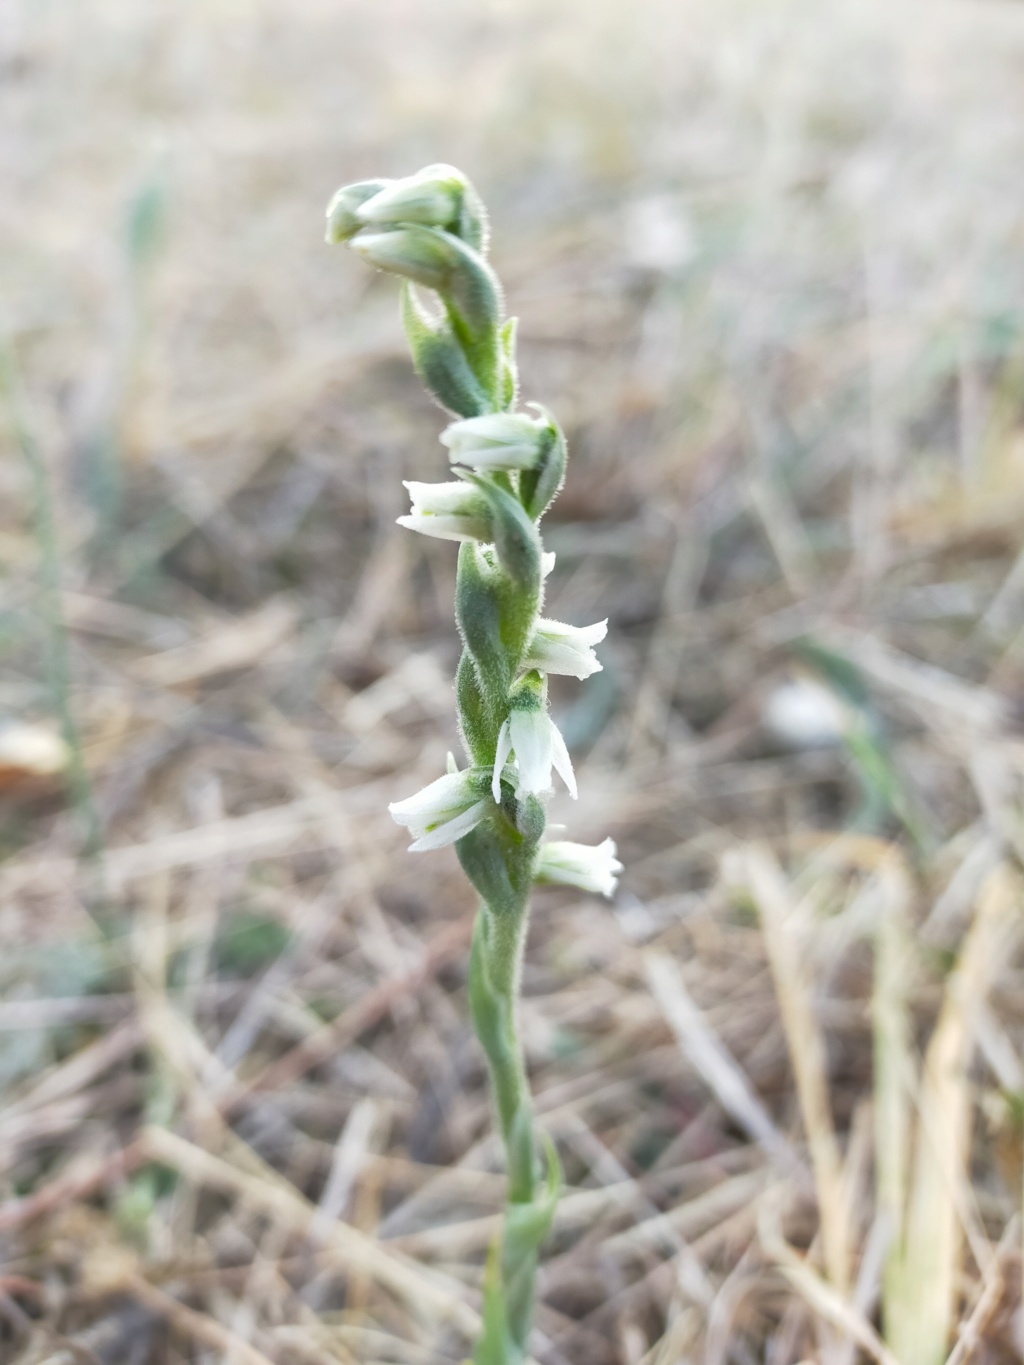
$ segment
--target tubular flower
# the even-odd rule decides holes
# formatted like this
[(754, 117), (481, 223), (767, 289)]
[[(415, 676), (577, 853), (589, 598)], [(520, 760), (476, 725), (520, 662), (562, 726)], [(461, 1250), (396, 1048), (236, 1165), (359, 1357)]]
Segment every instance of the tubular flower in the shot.
[(409, 490), (412, 506), (410, 514), (397, 518), (398, 524), (423, 534), (454, 541), (490, 541), (492, 534), (491, 521), (486, 498), (470, 485), (464, 482), (436, 484), (406, 481), (404, 486)]
[(582, 680), (601, 670), (602, 666), (594, 653), (593, 646), (603, 640), (607, 633), (607, 620), (585, 627), (577, 627), (549, 620), (539, 619), (524, 662), (526, 666), (547, 673), (572, 676)]
[(447, 773), (411, 797), (389, 805), (389, 811), (395, 822), (409, 829), (414, 838), (409, 851), (428, 851), (454, 843), (475, 828), (494, 808), (486, 794), (486, 779), (472, 769), (461, 772)]
[(500, 801), (500, 781), (502, 772), (510, 754), (514, 753), (518, 770), (516, 797), (520, 799), (527, 795), (538, 795), (552, 790), (552, 768), (560, 774), (573, 798), (577, 798), (577, 787), (570, 757), (562, 735), (545, 709), (513, 709), (500, 728), (492, 780), (492, 791), (495, 801)]
[(554, 438), (554, 431), (548, 420), (532, 418), (523, 413), (499, 412), (451, 423), (440, 436), (440, 442), (448, 448), (450, 462), (471, 466), (480, 471), (534, 469), (542, 457), (546, 447)]
[(616, 889), (617, 879), (623, 868), (618, 860), (615, 842), (607, 837), (600, 845), (590, 846), (568, 841), (553, 841), (540, 845), (534, 878), (539, 882), (570, 885), (584, 891), (611, 897)]

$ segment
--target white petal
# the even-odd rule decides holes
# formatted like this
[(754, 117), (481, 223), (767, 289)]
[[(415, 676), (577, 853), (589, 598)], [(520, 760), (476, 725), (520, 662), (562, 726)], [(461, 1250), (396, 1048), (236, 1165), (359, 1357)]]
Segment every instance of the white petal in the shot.
[(478, 470), (532, 469), (537, 461), (537, 447), (524, 445), (495, 445), (491, 447), (468, 447), (462, 450), (454, 449), (450, 450), (450, 461), (471, 464)]
[(488, 542), (492, 531), (486, 521), (477, 518), (451, 515), (420, 515), (412, 514), (402, 516), (396, 519), (398, 524), (416, 532), (437, 538), (454, 541), (475, 541)]
[(519, 771), (519, 782), (516, 795), (538, 794), (551, 789), (551, 733), (553, 726), (545, 712), (538, 710), (527, 711), (513, 710), (510, 717), (510, 731)]
[(526, 665), (551, 673), (564, 674), (584, 679), (603, 668), (593, 652), (592, 646), (604, 639), (607, 632), (607, 620), (585, 627), (576, 627), (558, 622), (539, 619), (525, 661)]
[(556, 770), (563, 779), (573, 799), (577, 799), (578, 794), (576, 781), (570, 756), (563, 737), (557, 726), (551, 721), (551, 752), (552, 762)]
[(477, 802), (459, 815), (427, 832), (410, 845), (409, 851), (429, 851), (452, 844), (476, 827), (493, 808), (491, 803), (487, 798)]
[(464, 515), (477, 509), (481, 504), (481, 498), (467, 482), (430, 483), (414, 481), (403, 481), (410, 495), (413, 511), (424, 514), (455, 514)]
[(534, 637), (525, 660), (526, 666), (536, 668), (543, 672), (575, 677), (582, 681), (603, 668), (592, 651), (561, 642), (556, 642)]
[(446, 773), (412, 796), (389, 805), (388, 809), (395, 822), (409, 828), (424, 827), (461, 810), (472, 797), (472, 792), (467, 785), (465, 773), (450, 774)]
[(492, 780), (492, 795), (495, 803), (500, 803), (501, 798), (500, 781), (501, 775), (512, 748), (509, 723), (506, 718), (499, 731)]
[(552, 551), (543, 551), (541, 555), (541, 571), (542, 579), (546, 579), (555, 567), (556, 557), (556, 552)]
[(608, 618), (588, 626), (579, 627), (543, 618), (537, 621), (536, 629), (538, 633), (555, 641), (571, 642), (584, 647), (590, 647), (600, 642), (607, 636)]

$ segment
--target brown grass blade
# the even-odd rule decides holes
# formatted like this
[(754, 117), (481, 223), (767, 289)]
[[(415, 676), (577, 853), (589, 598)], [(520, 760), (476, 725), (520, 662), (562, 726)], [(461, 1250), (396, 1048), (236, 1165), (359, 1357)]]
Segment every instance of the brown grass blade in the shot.
[(1018, 880), (1005, 865), (991, 873), (982, 888), (976, 911), (956, 966), (947, 983), (942, 1008), (925, 1056), (920, 1090), (905, 1234), (898, 1267), (887, 1280), (886, 1336), (903, 1365), (938, 1365), (944, 1358), (958, 1302), (962, 1243), (961, 1212), (971, 1201), (966, 1163), (971, 1119), (971, 1091), (967, 1068), (974, 1046), (975, 1012), (985, 998), (1006, 950), (1019, 913), (1020, 889)]
[(825, 1264), (830, 1282), (844, 1296), (850, 1286), (850, 1231), (841, 1160), (829, 1101), (827, 1059), (823, 1037), (812, 1007), (811, 994), (801, 961), (801, 950), (792, 927), (793, 908), (789, 889), (773, 855), (765, 846), (748, 846), (740, 852), (738, 862), (744, 881), (758, 909), (797, 1088), (801, 1114), (808, 1141), (817, 1195)]

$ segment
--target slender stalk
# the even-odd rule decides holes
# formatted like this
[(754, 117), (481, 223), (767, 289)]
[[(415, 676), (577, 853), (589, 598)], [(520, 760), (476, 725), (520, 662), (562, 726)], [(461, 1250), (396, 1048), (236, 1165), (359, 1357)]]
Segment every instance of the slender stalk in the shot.
[[(490, 1252), (484, 1280), (484, 1329), (473, 1358), (475, 1365), (520, 1365), (528, 1351), (539, 1250), (553, 1219), (561, 1179), (557, 1153), (545, 1137), (540, 1159), (517, 1012), (532, 885), (557, 881), (610, 896), (620, 870), (611, 839), (597, 848), (562, 842), (542, 843), (554, 769), (576, 796), (575, 775), (563, 740), (547, 711), (547, 674), (554, 672), (584, 678), (600, 668), (592, 647), (604, 637), (606, 622), (583, 629), (540, 618), (545, 576), (554, 558), (543, 553), (538, 523), (564, 482), (566, 440), (551, 415), (536, 404), (537, 416), (516, 411), (515, 319), (503, 320), (501, 287), (486, 260), (487, 228), (483, 205), (464, 175), (449, 166), (432, 166), (407, 179), (365, 181), (339, 189), (328, 209), (328, 241), (349, 243), (369, 263), (404, 278), (402, 316), (417, 371), (436, 400), (456, 418), (441, 435), (458, 479), (442, 484), (408, 483), (413, 508), (399, 523), (423, 534), (460, 542), (455, 611), (464, 646), (456, 680), (459, 725), (470, 766), (461, 771), (450, 755), (448, 771), (421, 792), (389, 807), (394, 818), (414, 832), (413, 852), (454, 845), (464, 871), (480, 896), (468, 977), (469, 1008), (486, 1060), (509, 1177), (503, 1233)], [(434, 291), (438, 309), (425, 308), (416, 287)]]

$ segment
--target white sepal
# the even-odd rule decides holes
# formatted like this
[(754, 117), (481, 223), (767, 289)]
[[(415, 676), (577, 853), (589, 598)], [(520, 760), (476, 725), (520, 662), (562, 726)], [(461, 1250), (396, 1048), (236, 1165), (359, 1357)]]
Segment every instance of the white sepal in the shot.
[(607, 620), (585, 627), (577, 627), (549, 620), (539, 619), (524, 662), (526, 667), (549, 673), (572, 676), (582, 680), (601, 670), (602, 666), (594, 653), (593, 646), (603, 640), (607, 633)]
[(495, 760), (493, 769), (491, 790), (494, 801), (500, 804), (501, 796), (500, 788), (502, 773), (512, 749), (509, 720), (507, 718), (501, 726), (497, 740)]
[(617, 879), (623, 868), (616, 855), (616, 846), (612, 838), (607, 838), (599, 846), (590, 846), (568, 841), (555, 841), (541, 845), (534, 874), (536, 882), (563, 884), (610, 898), (616, 889)]
[(389, 805), (389, 811), (396, 823), (409, 829), (414, 838), (409, 851), (424, 851), (442, 847), (455, 842), (479, 824), (493, 808), (491, 801), (481, 793), (480, 774), (467, 771), (445, 774), (411, 797)]
[(528, 470), (536, 467), (544, 446), (543, 436), (551, 427), (546, 420), (533, 418), (521, 413), (493, 413), (454, 422), (441, 433), (440, 440), (448, 449), (450, 462), (471, 466), (479, 470)]
[(489, 541), (493, 535), (485, 498), (470, 485), (462, 481), (437, 484), (406, 481), (405, 486), (410, 492), (412, 505), (410, 514), (397, 518), (398, 524), (415, 531), (438, 538), (459, 541)]
[(558, 728), (544, 709), (513, 709), (509, 718), (511, 744), (516, 757), (519, 775), (516, 794), (521, 800), (526, 794), (538, 795), (552, 789), (552, 767), (559, 772), (574, 799), (577, 795), (576, 783), (569, 754)]

